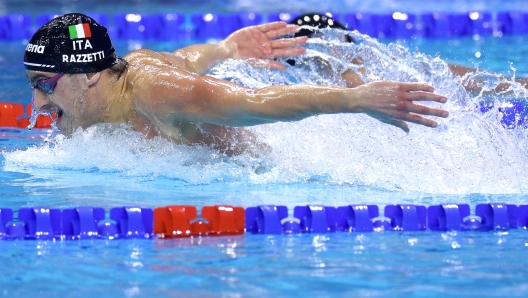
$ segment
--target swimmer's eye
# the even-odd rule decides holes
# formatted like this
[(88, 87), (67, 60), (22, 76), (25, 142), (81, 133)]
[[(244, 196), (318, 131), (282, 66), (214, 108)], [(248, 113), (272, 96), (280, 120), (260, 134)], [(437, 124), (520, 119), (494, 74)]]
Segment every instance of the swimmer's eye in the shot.
[(39, 89), (48, 94), (52, 94), (54, 92), (54, 88), (55, 88), (58, 81), (64, 74), (62, 73), (58, 73), (58, 74), (50, 78), (37, 80), (34, 82), (35, 81), (30, 81), (30, 85), (32, 86), (32, 89)]

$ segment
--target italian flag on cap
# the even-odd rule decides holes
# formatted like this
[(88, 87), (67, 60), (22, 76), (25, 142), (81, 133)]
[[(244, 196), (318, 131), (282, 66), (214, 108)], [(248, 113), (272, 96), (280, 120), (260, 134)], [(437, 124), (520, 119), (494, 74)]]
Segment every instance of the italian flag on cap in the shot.
[(88, 38), (92, 37), (90, 28), (88, 23), (84, 23), (80, 24), (68, 26), (70, 37), (72, 39), (84, 38)]

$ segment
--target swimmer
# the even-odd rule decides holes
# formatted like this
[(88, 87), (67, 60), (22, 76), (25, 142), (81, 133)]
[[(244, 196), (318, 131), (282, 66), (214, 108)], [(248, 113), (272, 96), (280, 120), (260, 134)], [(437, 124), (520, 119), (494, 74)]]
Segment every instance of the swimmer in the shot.
[(232, 154), (241, 151), (232, 148), (234, 141), (245, 138), (244, 130), (237, 128), (281, 121), (295, 121), (319, 114), (364, 113), (380, 121), (409, 131), (408, 122), (435, 128), (438, 122), (423, 116), (448, 117), (448, 111), (419, 104), (425, 101), (445, 103), (446, 97), (433, 93), (433, 87), (419, 83), (405, 83), (389, 81), (374, 82), (354, 88), (334, 86), (300, 85), (274, 86), (256, 90), (203, 75), (213, 66), (225, 59), (250, 59), (274, 68), (285, 68), (282, 64), (269, 58), (300, 55), (306, 51), (300, 46), (307, 41), (307, 37), (275, 39), (298, 31), (298, 26), (279, 22), (244, 28), (235, 32), (216, 45), (193, 45), (168, 53), (145, 50), (135, 50), (121, 58), (117, 56), (106, 29), (86, 15), (75, 13), (57, 17), (36, 31), (23, 54), (27, 77), (33, 89), (34, 108), (40, 112), (57, 112), (57, 127), (67, 136), (80, 127), (85, 128), (98, 123), (129, 124), (133, 129), (151, 137), (160, 136), (179, 144), (204, 144), (219, 148), (228, 148)]
[[(331, 16), (315, 13), (307, 13), (309, 14), (304, 14), (290, 21), (290, 24), (301, 26), (308, 26), (320, 29), (331, 28), (342, 30), (347, 30), (345, 26), (335, 20)], [(479, 93), (482, 89), (480, 86), (483, 81), (475, 80), (469, 80), (467, 75), (473, 73), (477, 72), (477, 69), (455, 64), (448, 64), (449, 67), (452, 73), (463, 78), (462, 83), (467, 91)], [(346, 70), (341, 72), (341, 76), (347, 87), (353, 88), (365, 84), (365, 83), (356, 71)], [(317, 37), (322, 33), (316, 29), (303, 28), (295, 33), (293, 37)], [(324, 67), (328, 68), (329, 63), (323, 61), (319, 57), (318, 65), (323, 66), (324, 72), (332, 73), (336, 70), (326, 69)], [(493, 90), (500, 93), (509, 87), (509, 83), (501, 83)], [(528, 85), (528, 78), (516, 78), (515, 81), (522, 84), (526, 88)], [(348, 34), (343, 34), (343, 42), (354, 42), (353, 38)], [(358, 59), (354, 59), (351, 63), (358, 65), (363, 64)], [(364, 76), (366, 72), (363, 67), (357, 70)], [(295, 60), (286, 60), (291, 65), (295, 64)]]

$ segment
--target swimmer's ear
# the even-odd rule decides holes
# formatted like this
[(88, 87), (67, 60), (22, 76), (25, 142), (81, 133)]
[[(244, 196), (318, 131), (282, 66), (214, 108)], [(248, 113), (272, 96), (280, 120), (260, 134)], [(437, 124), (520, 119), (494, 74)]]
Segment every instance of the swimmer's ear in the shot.
[(98, 73), (90, 73), (86, 74), (88, 80), (87, 85), (88, 83), (88, 87), (90, 87), (96, 84), (100, 78), (101, 72), (96, 72)]

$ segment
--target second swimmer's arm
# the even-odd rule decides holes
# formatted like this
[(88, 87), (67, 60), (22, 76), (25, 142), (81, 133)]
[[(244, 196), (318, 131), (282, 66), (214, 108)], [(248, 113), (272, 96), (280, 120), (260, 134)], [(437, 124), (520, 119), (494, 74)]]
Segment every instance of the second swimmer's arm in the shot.
[[(473, 73), (477, 72), (477, 69), (459, 65), (453, 64), (449, 64), (450, 70), (456, 75), (460, 77), (464, 77), (467, 73)], [(467, 81), (463, 81), (464, 86), (467, 91), (477, 92), (481, 92), (482, 88), (479, 85), (480, 81), (471, 81), (465, 80)], [(510, 83), (501, 83), (492, 91), (499, 92), (503, 92), (510, 87)], [(515, 78), (515, 81), (523, 85), (525, 88), (528, 87), (528, 78)]]
[[(359, 86), (365, 84), (361, 77), (356, 71), (352, 70), (347, 70), (342, 73), (342, 78), (346, 84), (347, 87), (351, 88)], [(448, 64), (449, 67), (452, 73), (459, 77), (463, 77), (468, 74), (477, 72), (477, 69), (460, 65), (454, 64)], [(479, 93), (483, 89), (479, 85), (480, 81), (469, 81), (467, 80), (462, 82), (466, 90), (470, 92), (475, 92)], [(510, 87), (510, 83), (501, 83), (492, 91), (499, 92), (503, 92)], [(528, 88), (528, 78), (515, 78), (515, 81), (521, 84), (526, 88)], [(365, 76), (365, 69), (360, 67), (359, 71)], [(352, 61), (353, 64), (361, 64), (358, 62)]]

